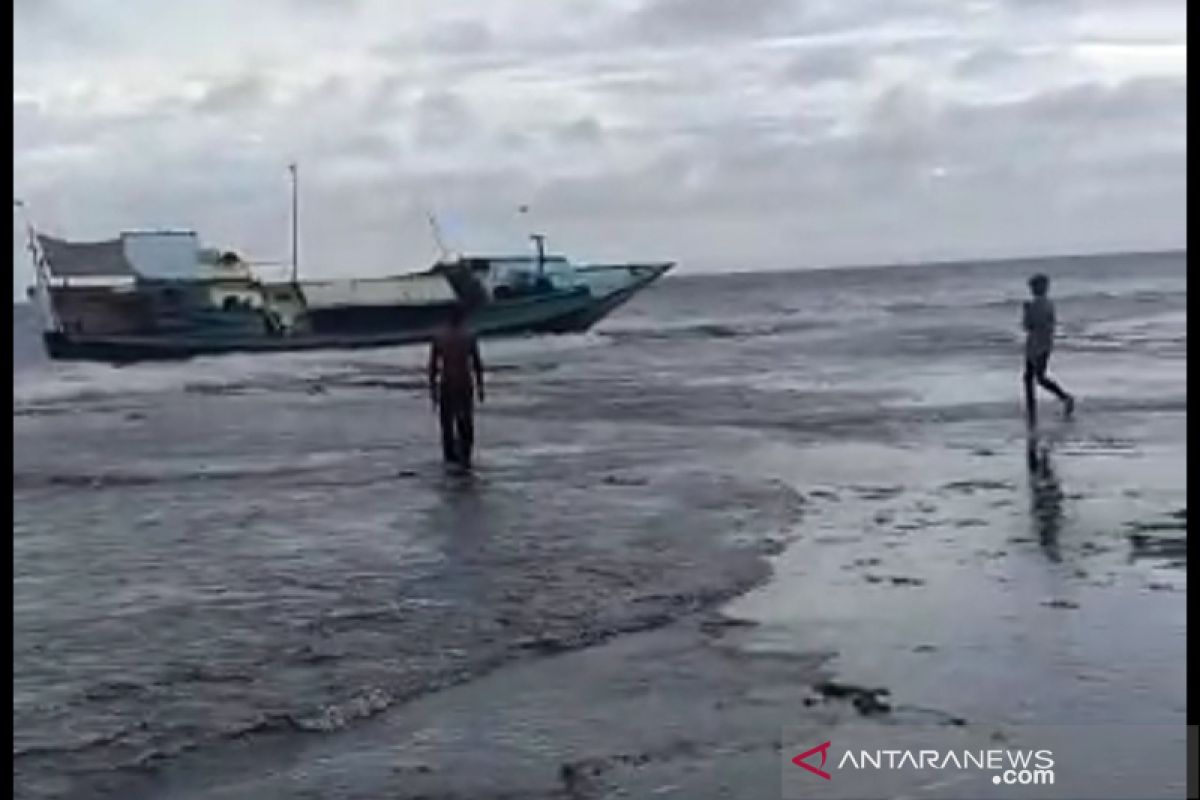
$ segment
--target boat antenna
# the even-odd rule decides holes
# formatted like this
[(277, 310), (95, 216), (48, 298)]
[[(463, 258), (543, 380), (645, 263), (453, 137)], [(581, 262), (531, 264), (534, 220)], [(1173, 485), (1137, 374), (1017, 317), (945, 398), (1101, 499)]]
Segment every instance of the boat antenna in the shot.
[(299, 260), (299, 206), (298, 183), (298, 166), (296, 162), (292, 162), (288, 166), (291, 180), (291, 281), (295, 286), (298, 282)]
[(443, 261), (449, 260), (449, 251), (445, 244), (440, 226), (436, 216), (431, 210), (427, 210), (426, 215), (429, 222), (434, 240)]

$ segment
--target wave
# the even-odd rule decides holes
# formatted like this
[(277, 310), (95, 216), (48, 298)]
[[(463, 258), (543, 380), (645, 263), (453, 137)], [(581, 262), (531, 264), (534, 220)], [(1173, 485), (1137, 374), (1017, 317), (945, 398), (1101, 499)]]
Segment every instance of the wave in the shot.
[(295, 459), (251, 465), (208, 466), (201, 468), (188, 467), (173, 469), (159, 465), (147, 470), (128, 469), (80, 470), (13, 470), (13, 489), (79, 488), (96, 489), (151, 486), (155, 485), (248, 480), (255, 481), (288, 478), (310, 474), (326, 474), (332, 464), (345, 460), (349, 456), (337, 454), (310, 454), (304, 458), (304, 463), (296, 463)]
[[(882, 308), (890, 314), (897, 315), (924, 314), (961, 310), (1009, 311), (1014, 314), (1019, 314), (1022, 302), (1029, 298), (1021, 291), (1008, 291), (1002, 296), (980, 296), (975, 298), (961, 294), (952, 294), (939, 298), (909, 299), (885, 304)], [(1053, 298), (1060, 307), (1064, 305), (1096, 307), (1101, 304), (1157, 304), (1180, 301), (1181, 291), (1176, 287), (1151, 290), (1122, 291), (1110, 290), (1085, 290), (1073, 292), (1055, 292)]]
[(66, 754), (76, 754), (103, 749), (119, 744), (135, 731), (143, 729), (139, 723), (107, 733), (94, 735), (71, 742), (54, 745), (30, 745), (22, 747), (14, 745), (13, 752), (14, 764), (23, 760), (42, 758), (53, 758)]
[[(273, 354), (235, 354), (167, 363), (151, 363), (117, 366), (95, 363), (48, 363), (39, 369), (14, 373), (13, 396), (14, 416), (71, 411), (82, 405), (168, 393), (227, 395), (283, 390), (306, 391), (336, 386), (351, 388), (422, 389), (426, 352), (425, 347), (411, 346), (365, 351), (313, 351)], [(610, 345), (612, 340), (593, 333), (571, 336), (486, 340), (483, 349), (489, 370), (502, 371), (536, 368), (538, 360), (553, 359), (573, 351)]]
[(1104, 321), (1081, 326), (1077, 329), (1067, 328), (1065, 339), (1082, 345), (1106, 349), (1123, 349), (1133, 346), (1167, 347), (1176, 346), (1187, 347), (1187, 314), (1185, 309), (1127, 319)]
[(318, 360), (306, 354), (266, 354), (255, 358), (239, 356), (197, 359), (186, 362), (116, 366), (94, 363), (53, 363), (31, 375), (27, 374), (14, 381), (13, 398), (15, 411), (60, 403), (92, 401), (116, 397), (143, 395), (185, 390), (198, 391), (245, 387), (272, 382), (302, 382), (337, 368), (338, 363)]
[[(193, 753), (220, 760), (226, 746), (274, 736), (332, 734), (425, 696), (476, 680), (515, 660), (553, 656), (602, 644), (616, 637), (661, 627), (688, 615), (718, 606), (761, 582), (769, 574), (765, 563), (755, 560), (753, 569), (737, 569), (726, 582), (669, 593), (648, 595), (632, 600), (637, 605), (628, 617), (589, 624), (561, 635), (543, 635), (514, 639), (501, 648), (467, 663), (449, 664), (431, 674), (398, 678), (395, 686), (366, 685), (341, 697), (306, 708), (261, 712), (222, 728), (203, 731), (188, 723), (162, 726), (143, 718), (115, 732), (57, 746), (40, 745), (14, 749), (14, 769), (23, 770), (44, 762), (63, 770), (62, 756), (97, 750), (104, 771), (138, 775), (156, 771), (175, 760)], [(254, 676), (243, 671), (219, 671), (192, 668), (175, 671), (165, 677), (166, 683), (191, 682), (254, 682)], [(98, 686), (83, 698), (93, 701), (117, 697), (137, 702), (137, 695), (152, 688), (148, 685), (118, 683)], [(288, 655), (312, 663), (313, 653), (306, 648)], [(340, 659), (340, 654), (320, 654), (320, 660)]]
[[(738, 339), (761, 338), (829, 328), (835, 321), (819, 315), (800, 312), (794, 312), (786, 315), (768, 314), (727, 318), (714, 318), (667, 324), (649, 322), (605, 327), (601, 332), (617, 342), (646, 340), (699, 339)], [(842, 317), (836, 320), (837, 324), (844, 324), (846, 320)]]

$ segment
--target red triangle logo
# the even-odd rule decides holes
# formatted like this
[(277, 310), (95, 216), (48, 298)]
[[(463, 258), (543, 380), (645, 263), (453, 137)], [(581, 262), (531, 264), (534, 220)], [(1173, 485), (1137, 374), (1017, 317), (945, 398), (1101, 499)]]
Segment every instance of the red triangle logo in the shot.
[(826, 764), (827, 752), (831, 744), (830, 740), (796, 756), (792, 759), (792, 763), (814, 774), (827, 780), (831, 780), (831, 775), (823, 770), (806, 763), (805, 760), (819, 752), (821, 757), (820, 762), (821, 768)]

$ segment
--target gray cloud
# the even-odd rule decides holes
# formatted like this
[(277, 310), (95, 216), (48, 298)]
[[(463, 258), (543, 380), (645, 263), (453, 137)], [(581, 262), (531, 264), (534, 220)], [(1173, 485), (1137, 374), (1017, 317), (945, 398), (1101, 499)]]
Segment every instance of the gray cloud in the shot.
[(733, 35), (749, 35), (767, 33), (794, 18), (799, 9), (793, 0), (742, 0), (736, 3), (723, 0), (644, 0), (643, 4), (629, 19), (629, 29), (634, 35), (655, 40), (675, 40), (696, 38), (717, 39)]
[[(523, 224), (512, 209), (528, 202), (556, 247), (586, 258), (676, 257), (689, 269), (816, 264), (1182, 244), (1186, 241), (1186, 75), (1183, 0), (1150, 0), (1137, 8), (1111, 0), (1015, 2), (774, 0), (633, 0), (611, 4), (524, 0), (481, 0), (467, 12), (421, 2), (402, 15), (385, 0), (275, 0), (253, 6), (217, 0), (191, 15), (136, 0), (21, 2), (14, 6), (14, 185), (39, 223), (68, 236), (102, 236), (124, 227), (193, 226), (212, 242), (270, 259), (287, 252), (287, 161), (302, 163), (306, 267), (314, 273), (391, 271), (424, 265), (434, 253), (423, 213), (441, 212), (464, 248), (525, 247)], [(22, 265), (13, 288), (29, 279)]]
[(479, 53), (488, 49), (492, 43), (492, 33), (486, 24), (476, 20), (462, 19), (439, 24), (431, 28), (425, 39), (426, 47), (430, 50), (452, 54), (467, 53)]
[(966, 77), (974, 77), (987, 76), (999, 71), (1021, 65), (1026, 60), (1021, 53), (1002, 47), (989, 45), (981, 48), (969, 51), (963, 55), (956, 61), (955, 68), (957, 74)]
[(842, 47), (828, 47), (806, 48), (788, 62), (782, 73), (783, 79), (787, 82), (805, 85), (827, 81), (852, 81), (862, 76), (871, 60), (871, 55), (858, 48)]
[(458, 94), (447, 89), (424, 93), (418, 98), (413, 108), (417, 142), (425, 146), (439, 147), (461, 143), (475, 135), (482, 125), (482, 121), (473, 114), (468, 105)]
[(288, 5), (298, 10), (306, 10), (324, 12), (353, 13), (361, 9), (362, 3), (358, 0), (287, 0)]
[(221, 114), (249, 110), (270, 102), (269, 88), (265, 79), (261, 75), (249, 74), (210, 82), (204, 89), (202, 96), (196, 101), (196, 110), (203, 112)]
[(563, 143), (590, 146), (602, 145), (604, 138), (604, 127), (593, 117), (583, 117), (567, 124), (560, 128), (558, 134)]

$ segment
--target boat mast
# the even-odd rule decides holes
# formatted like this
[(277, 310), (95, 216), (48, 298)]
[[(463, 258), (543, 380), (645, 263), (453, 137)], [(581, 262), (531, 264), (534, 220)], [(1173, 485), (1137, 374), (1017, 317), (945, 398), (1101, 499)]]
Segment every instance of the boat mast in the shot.
[[(537, 273), (540, 279), (544, 274), (545, 252), (544, 248), (545, 234), (533, 233), (529, 238), (535, 243), (537, 254)], [(518, 212), (525, 217), (529, 214), (530, 208), (528, 204), (523, 204), (518, 207)]]
[(530, 239), (534, 242), (537, 250), (537, 273), (539, 277), (543, 276), (544, 272), (545, 252), (544, 248), (545, 234), (530, 234)]
[(298, 282), (299, 256), (299, 213), (298, 190), (298, 165), (294, 162), (289, 165), (291, 181), (291, 283), (296, 286)]

